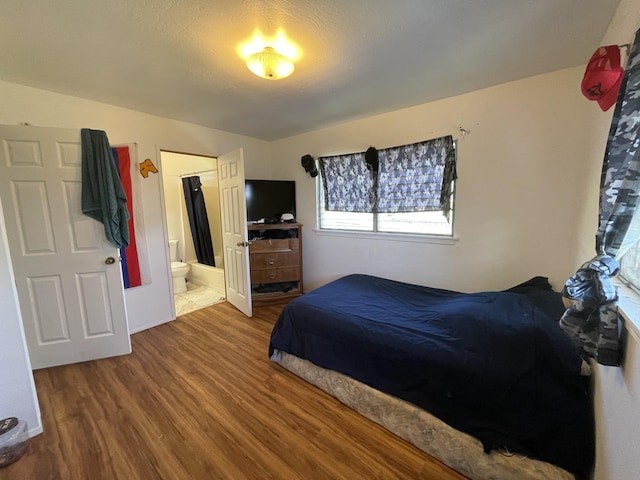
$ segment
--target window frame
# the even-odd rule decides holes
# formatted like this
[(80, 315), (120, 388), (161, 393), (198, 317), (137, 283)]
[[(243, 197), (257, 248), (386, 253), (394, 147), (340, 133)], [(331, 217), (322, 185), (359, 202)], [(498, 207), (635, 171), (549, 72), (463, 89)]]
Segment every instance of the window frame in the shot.
[[(624, 257), (627, 255), (633, 250), (635, 255), (640, 255), (640, 242), (634, 245), (621, 257), (619, 261), (620, 269), (618, 275), (617, 275), (620, 282), (626, 286), (634, 292), (640, 297), (640, 285), (638, 285), (629, 277), (624, 275), (625, 265)], [(630, 265), (626, 268), (630, 269), (632, 267)]]
[(626, 281), (628, 280), (622, 278), (618, 275), (614, 280), (614, 284), (618, 287), (618, 310), (623, 323), (628, 331), (635, 336), (637, 341), (640, 342), (640, 292)]

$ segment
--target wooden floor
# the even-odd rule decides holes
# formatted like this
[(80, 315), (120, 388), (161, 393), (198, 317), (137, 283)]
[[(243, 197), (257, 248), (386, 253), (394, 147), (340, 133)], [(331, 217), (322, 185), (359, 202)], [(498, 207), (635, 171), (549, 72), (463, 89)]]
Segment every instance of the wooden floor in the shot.
[(179, 317), (176, 321), (132, 335), (132, 355), (36, 371), (35, 378), (43, 419), (44, 433), (32, 439), (25, 455), (15, 463), (0, 470), (0, 480), (104, 480), (294, 479), (417, 479), (444, 480), (465, 478), (270, 361), (267, 356), (269, 333), (282, 306), (259, 307), (251, 320), (225, 302)]

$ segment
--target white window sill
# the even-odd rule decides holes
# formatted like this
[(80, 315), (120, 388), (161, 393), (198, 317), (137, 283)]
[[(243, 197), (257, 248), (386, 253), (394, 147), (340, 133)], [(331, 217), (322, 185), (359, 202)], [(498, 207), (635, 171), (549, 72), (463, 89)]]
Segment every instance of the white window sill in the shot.
[(631, 288), (625, 285), (619, 280), (615, 278), (614, 282), (618, 288), (619, 296), (618, 305), (618, 309), (628, 331), (636, 337), (636, 340), (640, 341), (640, 294), (639, 294)]
[(397, 241), (417, 243), (426, 243), (435, 244), (454, 245), (458, 243), (459, 237), (453, 237), (436, 235), (414, 234), (359, 231), (313, 229), (314, 234), (321, 236), (331, 236), (347, 238), (364, 238), (374, 240)]

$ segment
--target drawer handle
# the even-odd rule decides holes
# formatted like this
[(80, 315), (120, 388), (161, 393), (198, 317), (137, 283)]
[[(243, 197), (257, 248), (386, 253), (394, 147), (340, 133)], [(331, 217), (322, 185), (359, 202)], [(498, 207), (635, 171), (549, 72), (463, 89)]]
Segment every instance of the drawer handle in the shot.
[(274, 265), (275, 261), (272, 259), (270, 259), (268, 263), (270, 264), (268, 265)]
[(274, 279), (276, 278), (276, 274), (277, 273), (274, 272), (270, 273), (269, 277), (270, 279)]

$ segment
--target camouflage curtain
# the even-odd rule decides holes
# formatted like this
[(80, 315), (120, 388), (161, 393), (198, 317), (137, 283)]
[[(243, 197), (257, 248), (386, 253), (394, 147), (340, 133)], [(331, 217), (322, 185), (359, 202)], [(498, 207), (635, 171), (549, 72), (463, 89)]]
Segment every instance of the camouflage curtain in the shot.
[(601, 178), (599, 227), (596, 237), (596, 248), (598, 253), (605, 253), (610, 256), (620, 258), (634, 244), (640, 239), (640, 232), (636, 229), (630, 229), (640, 194), (640, 44), (640, 34), (636, 38), (631, 48), (626, 70), (610, 129)]
[(450, 212), (450, 189), (445, 188), (443, 193), (444, 185), (449, 186), (455, 178), (455, 157), (453, 139), (452, 135), (404, 146), (385, 149), (379, 151), (379, 166), (377, 211), (383, 213), (434, 211)]
[(583, 265), (565, 284), (562, 295), (571, 300), (571, 304), (560, 320), (560, 325), (582, 348), (586, 354), (595, 358), (600, 364), (615, 366), (620, 364), (620, 354), (618, 329), (619, 317), (617, 306), (618, 292), (611, 279), (618, 273), (619, 267), (617, 260), (640, 239), (640, 220), (634, 217), (640, 193), (640, 29), (631, 45), (624, 77), (616, 105), (609, 134), (601, 176), (600, 195), (599, 226), (596, 235), (596, 257)]
[(447, 136), (413, 144), (390, 148), (377, 151), (379, 160), (379, 171), (376, 176), (375, 170), (368, 170), (364, 153), (325, 157), (320, 157), (318, 161), (323, 181), (325, 209), (329, 211), (380, 213), (442, 211), (448, 214), (450, 210), (451, 186), (456, 177), (456, 160), (453, 137)]
[(322, 176), (325, 202), (325, 210), (331, 211), (372, 213), (374, 203), (373, 178), (365, 164), (364, 153), (351, 154), (318, 158), (319, 169)]

